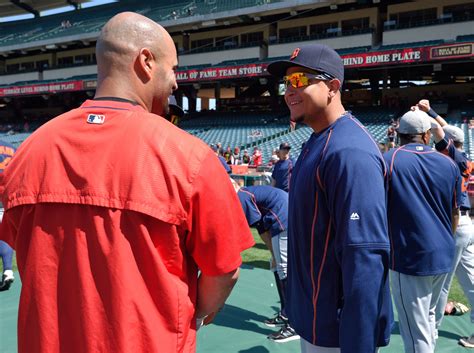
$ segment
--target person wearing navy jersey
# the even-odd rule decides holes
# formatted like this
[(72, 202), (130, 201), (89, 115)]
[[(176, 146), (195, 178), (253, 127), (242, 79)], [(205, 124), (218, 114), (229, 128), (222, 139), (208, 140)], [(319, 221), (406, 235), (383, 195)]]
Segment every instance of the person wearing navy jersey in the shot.
[(290, 183), (291, 175), (295, 162), (290, 156), (290, 152), (291, 146), (285, 142), (280, 144), (278, 154), (279, 160), (275, 163), (274, 168), (272, 174), (272, 185), (278, 188), (288, 192)]
[(390, 244), (387, 232), (385, 164), (377, 145), (365, 128), (350, 112), (345, 111), (341, 101), (341, 87), (344, 77), (344, 67), (341, 57), (332, 49), (320, 43), (297, 47), (289, 59), (271, 63), (267, 69), (270, 74), (283, 78), (286, 87), (285, 100), (290, 110), (291, 121), (308, 124), (314, 131), (303, 147), (292, 173), (289, 197), (287, 311), (290, 323), (301, 338), (301, 349), (303, 353), (311, 352), (374, 353), (378, 347), (388, 345), (392, 316), (388, 277)]
[(265, 324), (270, 327), (282, 327), (279, 331), (268, 336), (270, 340), (281, 343), (290, 341), (300, 338), (289, 324), (285, 308), (286, 304), (286, 299), (285, 295), (287, 275), (287, 247), (288, 239), (287, 235), (288, 215), (288, 193), (280, 189), (270, 186), (264, 185), (243, 187), (239, 187), (234, 181), (233, 183), (236, 190), (249, 226), (256, 227), (262, 239), (272, 254), (273, 261), (275, 262), (274, 271), (276, 283), (281, 305), (281, 309), (277, 316), (271, 319), (265, 320)]
[[(435, 119), (433, 133), (434, 139), (436, 143), (435, 148), (442, 153), (448, 155), (457, 165), (462, 177), (462, 180), (459, 223), (456, 230), (455, 243), (455, 254), (452, 269), (447, 278), (443, 286), (436, 308), (436, 328), (440, 328), (448, 298), (449, 291), (454, 275), (457, 277), (466, 297), (469, 301), (471, 307), (474, 307), (474, 246), (472, 242), (474, 239), (474, 226), (471, 220), (470, 215), (471, 204), (467, 192), (468, 181), (472, 170), (472, 162), (463, 150), (464, 138), (464, 133), (459, 127), (448, 125), (447, 122), (432, 109), (428, 100), (422, 98), (414, 108), (422, 110)], [(465, 347), (474, 348), (474, 333), (469, 337), (463, 337), (458, 342)], [(474, 322), (474, 313), (471, 309), (471, 322)]]
[[(14, 275), (12, 269), (13, 256), (14, 252), (12, 248), (4, 241), (0, 240), (0, 256), (2, 259), (3, 269), (3, 273), (0, 279), (0, 291), (5, 291), (9, 289), (11, 285), (14, 281)], [(0, 173), (2, 173), (12, 158), (15, 151), (15, 147), (9, 143), (4, 141), (0, 141)], [(3, 217), (4, 208), (2, 203), (0, 201), (0, 223)]]
[(217, 145), (210, 145), (211, 149), (215, 152), (221, 164), (225, 170), (228, 174), (231, 174), (231, 169), (226, 160), (222, 155)]
[(458, 168), (450, 158), (434, 150), (428, 145), (431, 137), (431, 124), (429, 116), (424, 112), (417, 109), (406, 113), (401, 117), (398, 131), (402, 147), (391, 150), (384, 155), (389, 171), (389, 186), (388, 209), (389, 231), (392, 243), (391, 264), (391, 279), (392, 293), (398, 313), (400, 333), (407, 353), (434, 353), (436, 343), (435, 310), (443, 285), (452, 267), (454, 252), (454, 239), (453, 235), (458, 219), (458, 206), (461, 201), (461, 178)]

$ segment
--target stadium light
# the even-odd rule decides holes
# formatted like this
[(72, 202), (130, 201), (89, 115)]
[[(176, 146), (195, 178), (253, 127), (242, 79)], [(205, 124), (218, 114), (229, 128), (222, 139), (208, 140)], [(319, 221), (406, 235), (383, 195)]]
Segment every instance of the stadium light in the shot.
[(297, 15), (297, 11), (295, 10), (291, 10), (290, 13), (291, 16), (296, 16)]
[(256, 21), (256, 22), (261, 20), (262, 19), (258, 16), (253, 17), (253, 20)]
[(330, 7), (331, 10), (337, 10), (338, 7), (337, 4), (331, 4)]

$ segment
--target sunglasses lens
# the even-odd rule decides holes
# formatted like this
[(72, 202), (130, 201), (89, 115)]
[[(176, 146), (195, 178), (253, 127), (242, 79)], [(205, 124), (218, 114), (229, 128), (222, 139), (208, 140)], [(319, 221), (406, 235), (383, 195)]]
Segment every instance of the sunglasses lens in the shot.
[(307, 76), (306, 76), (302, 73), (295, 73), (284, 77), (284, 83), (287, 88), (290, 84), (293, 88), (298, 88), (305, 87), (309, 85), (309, 80)]

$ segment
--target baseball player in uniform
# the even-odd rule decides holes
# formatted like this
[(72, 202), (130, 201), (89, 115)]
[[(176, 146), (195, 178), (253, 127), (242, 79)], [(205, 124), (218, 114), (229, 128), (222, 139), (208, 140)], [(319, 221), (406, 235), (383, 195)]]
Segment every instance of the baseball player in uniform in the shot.
[[(13, 255), (14, 253), (12, 248), (5, 242), (0, 240), (0, 256), (2, 259), (3, 268), (3, 272), (0, 283), (0, 291), (4, 291), (9, 289), (11, 285), (14, 281), (14, 275), (12, 269)], [(12, 158), (15, 151), (15, 147), (7, 142), (0, 140), (0, 173), (2, 173)], [(2, 221), (4, 210), (3, 204), (0, 201), (0, 222)]]
[[(471, 161), (463, 150), (464, 138), (464, 133), (460, 128), (450, 125), (432, 109), (428, 100), (424, 99), (417, 104), (417, 108), (425, 112), (434, 119), (435, 128), (432, 129), (435, 142), (435, 149), (449, 156), (457, 165), (461, 174), (462, 178), (459, 224), (456, 229), (454, 262), (452, 269), (447, 278), (443, 286), (436, 308), (436, 325), (437, 329), (440, 327), (444, 314), (450, 288), (454, 276), (455, 274), (472, 308), (474, 307), (474, 246), (472, 243), (474, 239), (474, 228), (470, 216), (471, 205), (467, 191), (468, 182), (472, 167)], [(474, 334), (469, 337), (465, 337), (461, 338), (459, 343), (465, 347), (474, 348)], [(471, 322), (474, 322), (474, 311), (471, 309)]]
[(451, 271), (454, 252), (454, 239), (453, 235), (458, 220), (458, 208), (461, 198), (461, 178), (458, 168), (452, 160), (428, 146), (431, 136), (430, 130), (431, 124), (429, 116), (420, 110), (406, 112), (400, 119), (399, 132), (402, 147), (391, 150), (384, 155), (389, 171), (388, 217), (389, 223), (389, 232), (392, 244), (391, 261), (391, 281), (392, 293), (398, 314), (400, 332), (403, 340), (406, 353), (434, 353), (436, 340), (435, 309), (447, 274)]
[(303, 147), (292, 173), (289, 198), (287, 312), (290, 323), (301, 338), (301, 349), (303, 353), (316, 352), (372, 353), (377, 351), (377, 347), (388, 345), (392, 319), (388, 275), (390, 245), (387, 232), (385, 164), (377, 145), (360, 122), (343, 108), (340, 89), (344, 79), (344, 66), (341, 58), (334, 50), (324, 45), (312, 44), (295, 49), (289, 59), (271, 63), (266, 70), (273, 75), (283, 77), (286, 87), (285, 98), (293, 122), (305, 123), (313, 129), (313, 133)]
[(279, 160), (275, 164), (272, 173), (272, 185), (278, 188), (288, 192), (289, 190), (291, 176), (295, 163), (294, 159), (290, 157), (290, 152), (291, 146), (287, 142), (281, 143), (279, 148), (278, 153)]
[(258, 231), (271, 253), (275, 264), (273, 271), (277, 285), (278, 293), (280, 297), (281, 309), (277, 316), (264, 322), (268, 327), (282, 327), (279, 332), (269, 335), (268, 338), (276, 342), (286, 342), (300, 338), (289, 324), (285, 308), (286, 302), (287, 262), (287, 246), (288, 240), (287, 235), (288, 213), (288, 193), (280, 189), (270, 186), (263, 185), (259, 186), (240, 187), (234, 183), (240, 201), (250, 227), (256, 227)]

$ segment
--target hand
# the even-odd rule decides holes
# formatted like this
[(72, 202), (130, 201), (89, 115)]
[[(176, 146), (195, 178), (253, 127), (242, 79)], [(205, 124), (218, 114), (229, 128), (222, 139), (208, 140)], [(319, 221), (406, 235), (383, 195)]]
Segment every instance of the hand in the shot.
[(425, 112), (427, 112), (431, 109), (430, 105), (429, 100), (423, 99), (419, 101), (417, 105), (419, 109)]
[(208, 325), (213, 322), (214, 319), (218, 312), (214, 312), (208, 315), (204, 318), (203, 325)]

